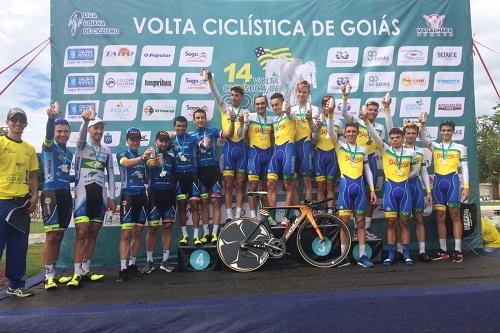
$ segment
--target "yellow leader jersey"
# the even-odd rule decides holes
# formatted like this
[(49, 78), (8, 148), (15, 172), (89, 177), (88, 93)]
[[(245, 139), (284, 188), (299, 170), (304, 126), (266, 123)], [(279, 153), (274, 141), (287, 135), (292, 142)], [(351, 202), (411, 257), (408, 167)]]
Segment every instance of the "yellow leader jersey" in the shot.
[[(219, 108), (221, 115), (221, 125), (222, 131), (226, 132), (227, 133), (229, 132), (230, 124), (231, 120), (227, 119), (226, 111), (221, 108)], [(245, 138), (244, 137), (240, 138), (238, 136), (238, 131), (241, 126), (242, 128), (242, 125), (237, 118), (234, 125), (234, 132), (232, 136), (226, 139), (227, 140), (235, 142), (239, 142), (244, 140)], [(233, 111), (236, 115), (238, 117), (246, 112), (248, 112), (248, 110), (240, 108), (234, 108), (231, 106), (228, 107), (233, 109)]]
[[(291, 113), (294, 117), (296, 122), (295, 141), (296, 142), (305, 138), (307, 140), (311, 140), (311, 136), (312, 132), (308, 121), (305, 117), (306, 109), (304, 108), (301, 109), (299, 105), (296, 105), (291, 108)], [(311, 106), (312, 111), (312, 115), (317, 114), (319, 109), (315, 106)]]
[(251, 113), (253, 114), (249, 114), (249, 123), (247, 132), (249, 145), (251, 147), (256, 147), (262, 149), (269, 149), (271, 146), (271, 136), (273, 129), (273, 121), (272, 117), (266, 116), (260, 116), (256, 113)]
[(296, 127), (296, 123), (294, 118), (289, 118), (284, 112), (279, 116), (274, 116), (273, 123), (274, 141), (275, 145), (282, 145), (286, 143), (295, 143)]
[[(363, 147), (367, 148), (367, 151), (370, 155), (376, 152), (377, 149), (376, 144), (370, 137), (364, 121), (357, 117), (353, 117), (353, 120), (359, 123), (359, 133), (357, 139), (357, 144)], [(381, 124), (377, 123), (373, 123), (372, 125), (381, 139), (384, 140), (385, 136), (385, 127)]]
[(409, 148), (403, 147), (400, 148), (399, 151), (386, 144), (385, 143), (382, 152), (381, 150), (382, 160), (382, 165), (385, 177), (385, 178), (395, 182), (402, 182), (409, 179), (409, 177), (412, 165), (417, 164), (416, 154), (414, 150)]
[(443, 143), (432, 142), (433, 148), (433, 152), (434, 170), (436, 174), (442, 175), (446, 175), (452, 173), (458, 173), (458, 169), (460, 162), (467, 161), (467, 148), (463, 145), (452, 142), (447, 144)]
[(364, 163), (368, 163), (368, 154), (365, 148), (357, 144), (355, 145), (351, 145), (346, 142), (341, 140), (336, 145), (336, 149), (338, 161), (339, 168), (341, 173), (341, 177), (346, 176), (352, 179), (357, 179), (363, 176), (364, 167)]

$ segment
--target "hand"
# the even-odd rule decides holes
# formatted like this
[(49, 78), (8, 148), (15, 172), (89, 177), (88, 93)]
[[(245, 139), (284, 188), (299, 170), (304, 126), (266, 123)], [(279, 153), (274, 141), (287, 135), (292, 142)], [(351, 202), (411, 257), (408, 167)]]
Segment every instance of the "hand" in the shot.
[(359, 113), (359, 118), (364, 121), (366, 122), (367, 118), (367, 113), (365, 109), (364, 108), (360, 110)]
[(238, 120), (242, 126), (244, 123), (244, 119), (243, 115), (239, 115), (238, 118)]
[(427, 120), (427, 113), (425, 112), (420, 112), (419, 115), (419, 122), (423, 125), (425, 125)]
[(462, 191), (461, 198), (461, 202), (466, 202), (469, 198), (469, 189), (464, 188)]
[(116, 208), (116, 203), (114, 199), (109, 199), (108, 197), (107, 210), (113, 211), (111, 212), (115, 212)]
[(32, 196), (29, 200), (29, 205), (27, 209), (28, 213), (29, 214), (33, 213), (36, 209), (36, 207), (38, 200), (38, 196)]
[(386, 100), (385, 97), (381, 99), (381, 104), (383, 105), (384, 109), (390, 108), (390, 105), (392, 101), (392, 98), (388, 98), (390, 99)]
[(426, 206), (428, 206), (432, 205), (432, 197), (431, 193), (427, 193), (425, 198), (425, 202)]
[(148, 147), (144, 153), (143, 152), (142, 159), (144, 160), (150, 157), (154, 150), (154, 148), (153, 147), (149, 147), (149, 149)]
[(212, 146), (212, 141), (210, 137), (206, 137), (206, 138), (204, 142), (205, 148), (210, 149)]
[(92, 116), (92, 115), (94, 111), (93, 109), (88, 109), (83, 112), (82, 112), (81, 116), (82, 118), (85, 122), (89, 122), (91, 120)]
[(155, 159), (149, 159), (147, 162), (147, 166), (150, 167), (159, 167), (160, 165), (159, 159), (157, 158), (153, 158)]
[(372, 205), (376, 204), (377, 200), (377, 197), (375, 192), (373, 191), (374, 192), (370, 192), (370, 201)]
[(50, 106), (47, 110), (47, 115), (49, 119), (54, 119), (59, 113), (59, 104), (56, 100), (53, 104), (52, 102)]
[(309, 109), (305, 112), (305, 119), (310, 120), (312, 120), (312, 111), (313, 110)]
[(313, 121), (315, 121), (315, 125), (317, 128), (321, 128), (323, 124), (322, 123), (321, 119), (319, 118), (317, 118)]

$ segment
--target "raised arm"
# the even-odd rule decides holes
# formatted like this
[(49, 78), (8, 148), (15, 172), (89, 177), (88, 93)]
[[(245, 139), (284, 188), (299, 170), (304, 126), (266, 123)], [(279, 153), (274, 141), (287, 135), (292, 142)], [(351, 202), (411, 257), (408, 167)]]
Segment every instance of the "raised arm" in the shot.
[(384, 97), (381, 102), (381, 103), (383, 106), (384, 110), (384, 114), (386, 129), (389, 131), (394, 127), (393, 122), (393, 120), (391, 114), (390, 106), (392, 98), (391, 98), (388, 100), (387, 101)]
[(384, 143), (377, 132), (373, 126), (366, 118), (364, 114), (363, 114), (361, 119), (364, 121), (369, 135), (374, 141), (376, 145), (376, 147), (384, 147)]
[(217, 103), (222, 110), (224, 110), (224, 104), (221, 96), (217, 88), (211, 72), (208, 72), (208, 82), (211, 93), (214, 97), (216, 99)]
[(355, 120), (354, 119), (354, 118), (348, 114), (348, 110), (347, 103), (349, 95), (349, 93), (346, 85), (342, 89), (342, 101), (343, 101), (341, 110), (342, 116), (346, 122)]
[(80, 128), (78, 140), (77, 144), (77, 148), (80, 149), (82, 148), (86, 141), (87, 135), (88, 125), (93, 111), (91, 110), (85, 110), (81, 115), (83, 120), (82, 124)]
[(419, 120), (421, 124), (421, 127), (419, 133), (419, 137), (424, 147), (428, 148), (432, 151), (433, 151), (433, 147), (432, 143), (426, 136), (426, 125), (427, 115), (425, 112), (421, 112), (419, 116)]

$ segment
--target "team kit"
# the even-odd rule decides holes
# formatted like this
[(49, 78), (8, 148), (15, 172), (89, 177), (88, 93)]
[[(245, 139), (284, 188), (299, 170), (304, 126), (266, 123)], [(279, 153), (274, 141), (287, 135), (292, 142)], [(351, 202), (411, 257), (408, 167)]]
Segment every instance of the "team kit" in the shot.
[[(175, 268), (170, 259), (173, 225), (178, 219), (182, 233), (179, 246), (217, 244), (219, 231), (223, 224), (242, 216), (245, 191), (266, 191), (265, 205), (276, 208), (280, 185), (285, 191), (285, 206), (296, 205), (302, 200), (321, 201), (327, 198), (337, 198), (328, 202), (322, 213), (337, 214), (348, 226), (353, 220), (359, 247), (358, 265), (367, 269), (374, 266), (367, 254), (365, 241), (378, 238), (371, 229), (372, 210), (378, 199), (375, 191), (379, 172), (377, 165), (380, 158), (384, 179), (382, 195), (388, 255), (382, 264), (391, 265), (399, 261), (411, 266), (414, 262), (410, 255), (410, 224), (414, 221), (420, 261), (447, 260), (456, 263), (462, 262), (460, 204), (469, 198), (469, 181), (466, 146), (452, 141), (455, 124), (446, 120), (439, 124), (439, 141), (430, 141), (426, 134), (427, 113), (420, 114), (418, 122), (406, 122), (402, 128), (394, 127), (391, 116), (391, 97), (388, 92), (379, 102), (368, 101), (355, 116), (347, 108), (351, 87), (347, 82), (342, 88), (342, 120), (334, 113), (337, 103), (333, 95), (324, 96), (317, 107), (311, 103), (311, 84), (303, 79), (293, 84), (297, 105), (289, 105), (281, 93), (253, 98), (253, 113), (241, 106), (245, 92), (240, 85), (230, 88), (230, 99), (226, 102), (219, 93), (212, 75), (206, 68), (199, 74), (210, 88), (221, 114), (221, 127), (209, 127), (206, 111), (202, 108), (194, 109), (191, 120), (179, 115), (173, 119), (173, 129), (159, 131), (155, 137), (155, 145), (140, 152), (141, 134), (139, 127), (126, 130), (126, 148), (114, 154), (101, 141), (106, 123), (96, 116), (96, 110), (88, 109), (81, 113), (82, 122), (74, 155), (66, 147), (71, 132), (68, 121), (59, 117), (59, 104), (54, 102), (47, 110), (48, 119), (42, 153), (44, 184), (41, 199), (43, 220), (47, 236), (44, 250), (45, 270), (45, 290), (56, 289), (60, 283), (76, 289), (85, 281), (97, 281), (105, 277), (89, 269), (97, 238), (107, 213), (116, 209), (113, 158), (118, 162), (121, 180), (120, 207), (121, 236), (119, 244), (120, 266), (118, 281), (127, 281), (130, 274), (149, 274), (154, 270), (153, 253), (157, 232), (161, 232), (163, 255), (160, 270), (172, 272)], [(73, 217), (75, 226), (74, 271), (73, 276), (58, 276), (55, 267), (64, 233)], [(426, 252), (424, 218), (424, 208), (430, 205), (434, 208), (440, 249), (431, 255)], [(278, 219), (272, 211), (268, 218), (269, 225), (288, 228), (295, 218), (294, 210), (286, 210), (283, 218)], [(146, 264), (140, 271), (136, 264), (144, 226), (147, 226), (146, 245)], [(446, 216), (447, 210), (453, 223), (454, 251), (448, 251), (446, 237)], [(248, 196), (249, 218), (257, 218), (258, 209), (255, 197)], [(73, 162), (75, 171), (74, 201), (70, 188), (70, 171)], [(384, 111), (385, 125), (375, 122), (381, 107)], [(434, 168), (433, 188), (427, 169), (432, 163)], [(192, 219), (193, 234), (188, 233), (188, 208)], [(217, 155), (217, 142), (223, 141), (222, 158)], [(188, 123), (194, 124), (196, 129), (187, 134)], [(425, 158), (425, 148), (432, 152), (432, 159)], [(223, 202), (227, 220), (221, 222)], [(313, 198), (313, 182), (317, 191)], [(350, 264), (347, 260), (338, 267)], [(233, 193), (236, 202), (233, 210)]]

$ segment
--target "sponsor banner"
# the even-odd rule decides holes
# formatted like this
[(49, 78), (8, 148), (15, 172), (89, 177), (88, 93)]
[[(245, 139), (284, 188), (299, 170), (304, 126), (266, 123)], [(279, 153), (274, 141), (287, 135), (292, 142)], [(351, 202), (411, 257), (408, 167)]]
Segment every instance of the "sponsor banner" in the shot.
[(465, 101), (465, 97), (437, 97), (435, 107), (435, 112), (434, 117), (460, 117), (464, 114)]
[(400, 117), (419, 117), (420, 112), (424, 112), (428, 114), (430, 113), (430, 109), (431, 97), (405, 97), (401, 99), (400, 110)]
[(146, 121), (171, 121), (174, 119), (176, 110), (177, 100), (145, 100), (143, 104), (143, 109), (142, 116), (141, 120)]
[(135, 92), (136, 86), (137, 72), (109, 72), (104, 75), (103, 82), (102, 93), (131, 93)]
[(405, 71), (400, 74), (398, 91), (425, 91), (428, 89), (430, 72), (426, 71)]
[(94, 109), (97, 113), (99, 109), (99, 100), (70, 100), (66, 105), (66, 110), (65, 119), (70, 122), (75, 121), (82, 121), (81, 115), (85, 110), (90, 109)]
[(172, 65), (174, 60), (176, 46), (160, 45), (145, 45), (142, 49), (140, 62), (140, 66), (148, 66), (167, 67)]
[[(365, 102), (365, 106), (368, 102), (373, 101), (379, 104), (378, 114), (377, 118), (384, 119), (384, 108), (381, 102), (382, 97), (374, 97), (376, 96), (368, 98)], [(390, 111), (391, 109), (391, 117), (393, 117), (395, 113), (395, 109), (397, 98), (393, 96), (391, 98)]]
[(357, 92), (359, 87), (359, 73), (333, 73), (329, 75), (327, 93), (341, 93), (342, 88), (346, 83), (350, 83), (352, 87), (351, 93)]
[(71, 73), (66, 76), (64, 88), (64, 94), (92, 94), (96, 93), (97, 89), (98, 80), (99, 74), (97, 73)]
[(423, 66), (427, 64), (428, 54), (428, 46), (401, 46), (398, 51), (398, 55), (397, 66)]
[(211, 66), (212, 62), (213, 51), (213, 47), (202, 47), (188, 46), (182, 48), (180, 52), (179, 67), (207, 67)]
[[(215, 102), (214, 100), (186, 100), (182, 103), (181, 110), (181, 115), (187, 118), (189, 121), (193, 119), (193, 113), (196, 108), (201, 108), (205, 110), (207, 115), (207, 121), (211, 121), (214, 116)], [(219, 125), (214, 126), (219, 128)]]
[(456, 126), (455, 129), (452, 139), (455, 141), (460, 141), (464, 140), (465, 134), (465, 126)]
[[(426, 136), (428, 140), (433, 141), (438, 141), (438, 135), (439, 130), (437, 126), (429, 126), (431, 127), (426, 127)], [(452, 138), (453, 141), (460, 141), (464, 140), (465, 134), (465, 127), (463, 126), (455, 126), (455, 131)]]
[(374, 67), (385, 66), (389, 66), (393, 63), (394, 46), (388, 46), (384, 47), (366, 47), (364, 50), (362, 67)]
[(149, 146), (150, 144), (151, 135), (151, 131), (142, 131), (141, 129), (141, 142), (140, 146), (142, 147)]
[(327, 58), (326, 67), (354, 67), (358, 64), (358, 59), (359, 47), (333, 47), (328, 50)]
[(135, 62), (137, 46), (135, 45), (106, 45), (103, 50), (102, 61), (101, 66), (132, 66)]
[(79, 132), (78, 131), (76, 132), (71, 132), (68, 140), (66, 144), (66, 147), (71, 148), (76, 148), (79, 136)]
[(97, 45), (93, 46), (68, 46), (65, 51), (64, 60), (64, 67), (91, 67), (95, 65), (97, 61), (98, 47)]
[[(121, 131), (106, 131), (105, 129), (101, 142), (105, 145), (106, 145), (110, 147), (116, 147), (120, 145), (121, 133)], [(113, 158), (114, 161), (117, 158)]]
[(395, 72), (367, 72), (365, 75), (364, 82), (363, 91), (368, 92), (383, 92), (392, 91), (394, 87)]
[(176, 73), (172, 72), (148, 72), (143, 75), (141, 85), (141, 93), (162, 93), (166, 94), (174, 92)]
[[(100, 14), (96, 12), (73, 11), (65, 25), (68, 27), (68, 31), (72, 38), (83, 37), (102, 37), (111, 36), (115, 37), (121, 35), (121, 29), (113, 26), (110, 26), (106, 19), (102, 18)], [(69, 3), (67, 5), (74, 8), (75, 4)], [(58, 28), (63, 26), (61, 25), (57, 25)]]
[(433, 57), (432, 66), (458, 66), (461, 64), (462, 56), (462, 46), (436, 46), (433, 51)]
[(436, 72), (434, 79), (434, 91), (461, 91), (463, 84), (463, 78), (464, 72)]
[(181, 78), (179, 92), (181, 94), (210, 94), (210, 90), (209, 86), (207, 82), (202, 81), (199, 73), (184, 73)]
[(445, 25), (445, 20), (446, 16), (441, 13), (431, 13), (433, 14), (422, 15), (422, 17), (425, 21), (426, 26), (421, 26), (417, 27), (416, 32), (416, 37), (431, 38), (450, 38), (454, 37), (454, 29)]
[[(359, 98), (349, 98), (347, 102), (347, 110), (349, 115), (354, 116), (358, 116), (360, 108), (361, 108), (361, 99)], [(343, 105), (343, 101), (341, 98), (337, 100), (336, 101), (337, 104), (334, 112), (336, 120), (338, 118), (343, 119), (341, 110), (342, 110)]]
[(108, 121), (131, 121), (136, 119), (137, 110), (138, 104), (138, 100), (109, 100), (105, 103), (103, 115), (103, 120)]

